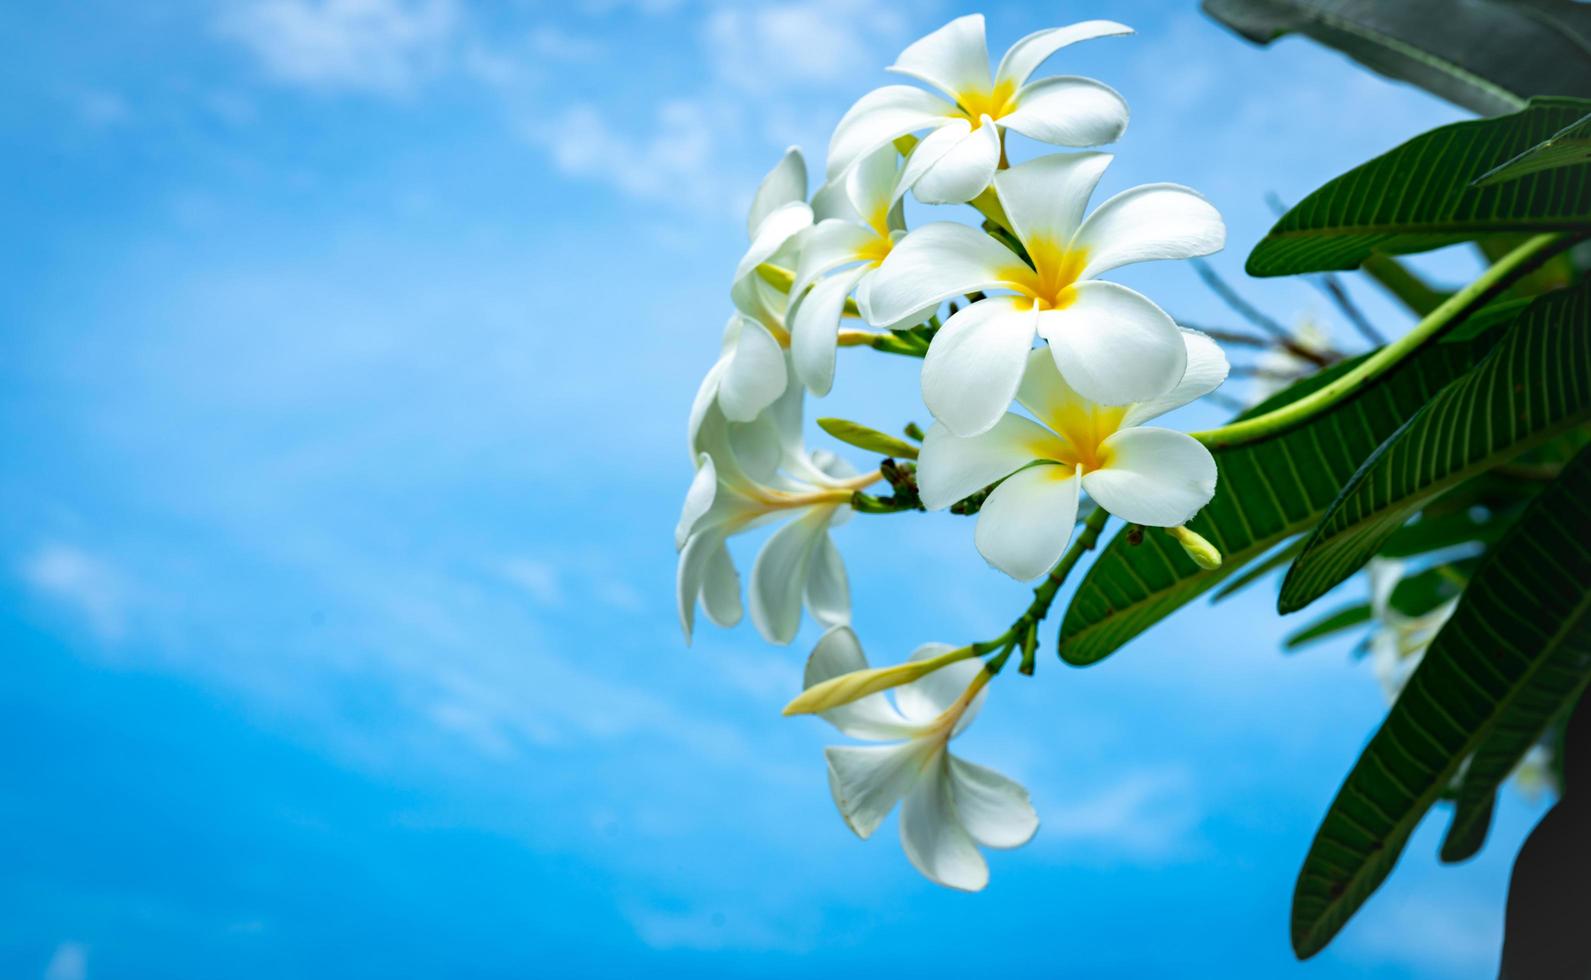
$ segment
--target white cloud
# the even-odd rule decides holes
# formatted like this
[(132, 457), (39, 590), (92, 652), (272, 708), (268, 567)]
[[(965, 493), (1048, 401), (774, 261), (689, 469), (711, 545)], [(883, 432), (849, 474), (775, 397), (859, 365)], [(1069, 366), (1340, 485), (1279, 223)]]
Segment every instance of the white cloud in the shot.
[(653, 131), (649, 136), (623, 131), (611, 123), (609, 114), (592, 103), (573, 106), (548, 124), (529, 127), (525, 133), (531, 141), (547, 149), (556, 168), (569, 176), (606, 182), (635, 198), (676, 202), (688, 206), (722, 208), (723, 192), (717, 134), (726, 131), (722, 120), (705, 101), (672, 98), (659, 104), (653, 112)]
[(109, 563), (75, 546), (51, 542), (40, 547), (20, 563), (20, 574), (24, 581), (37, 591), (71, 607), (82, 616), (91, 631), (103, 640), (110, 641), (121, 638), (125, 631), (126, 586), (122, 577)]
[(1079, 842), (1089, 844), (1089, 853), (1151, 862), (1172, 859), (1192, 847), (1191, 834), (1199, 820), (1192, 796), (1193, 781), (1189, 773), (1180, 769), (1148, 769), (1129, 772), (1085, 799), (1070, 803), (1041, 803), (1040, 839), (1047, 844), (1061, 843), (1068, 854), (1077, 855)]
[(440, 68), (459, 20), (452, 0), (248, 0), (226, 10), (216, 26), (220, 33), (248, 47), (271, 77), (283, 83), (309, 88), (390, 93), (403, 92)]
[(1395, 962), (1427, 972), (1473, 977), (1495, 968), (1502, 942), (1502, 918), (1495, 902), (1448, 894), (1404, 898), (1396, 902), (1378, 901), (1363, 909), (1348, 936), (1350, 952), (1368, 962)]
[(546, 606), (560, 606), (565, 599), (559, 578), (558, 569), (552, 563), (524, 557), (510, 558), (503, 563), (502, 570), (505, 577), (528, 593), (539, 603)]
[(44, 972), (44, 980), (87, 980), (87, 948), (81, 943), (70, 941), (61, 943), (54, 952)]
[(719, 78), (739, 88), (766, 91), (802, 86), (828, 85), (881, 70), (880, 52), (885, 43), (897, 40), (906, 29), (898, 10), (860, 0), (800, 0), (783, 3), (721, 6), (709, 15), (703, 26), (703, 44)]

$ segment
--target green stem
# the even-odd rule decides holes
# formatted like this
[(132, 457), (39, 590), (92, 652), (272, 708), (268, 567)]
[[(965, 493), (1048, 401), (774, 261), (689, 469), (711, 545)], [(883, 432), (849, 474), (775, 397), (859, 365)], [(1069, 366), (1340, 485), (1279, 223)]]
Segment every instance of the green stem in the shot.
[(1215, 429), (1192, 434), (1211, 448), (1226, 448), (1265, 438), (1311, 419), (1371, 384), (1421, 348), (1435, 340), (1526, 275), (1575, 242), (1575, 236), (1552, 233), (1534, 236), (1507, 254), (1466, 287), (1453, 294), (1403, 336), (1381, 348), (1350, 371), (1308, 395), (1265, 414)]
[(973, 645), (973, 651), (980, 656), (999, 650), (999, 655), (990, 662), (991, 672), (997, 672), (1018, 645), (1022, 645), (1022, 673), (1030, 674), (1036, 642), (1035, 632), (1037, 624), (1045, 619), (1060, 588), (1083, 555), (1094, 548), (1110, 515), (1102, 508), (1097, 508), (1089, 516), (1065, 553), (1034, 591), (1034, 598), (1025, 612), (1003, 633), (994, 639)]

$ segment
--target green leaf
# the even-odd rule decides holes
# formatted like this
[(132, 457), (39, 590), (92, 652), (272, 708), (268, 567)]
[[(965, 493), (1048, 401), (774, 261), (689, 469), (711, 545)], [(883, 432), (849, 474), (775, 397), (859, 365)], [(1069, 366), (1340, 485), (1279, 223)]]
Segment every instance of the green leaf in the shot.
[[(1591, 97), (1591, 82), (1586, 65), (1587, 38), (1591, 38), (1591, 12), (1562, 0), (1527, 0), (1523, 2), (1479, 2), (1467, 0), (1203, 0), (1204, 11), (1250, 41), (1264, 45), (1287, 33), (1299, 33), (1339, 50), (1380, 74), (1416, 85), (1484, 116), (1518, 109), (1530, 96), (1559, 94)], [(1554, 16), (1542, 16), (1542, 7)]]
[(1479, 559), (1469, 558), (1461, 561), (1434, 566), (1404, 578), (1394, 587), (1389, 602), (1393, 609), (1406, 616), (1416, 617), (1432, 611), (1460, 594)]
[(1446, 863), (1457, 863), (1468, 859), (1480, 850), (1489, 832), (1496, 801), (1495, 784), (1492, 790), (1479, 798), (1473, 804), (1458, 803), (1439, 853), (1440, 860)]
[(1536, 145), (1477, 178), (1474, 184), (1479, 187), (1511, 180), (1529, 174), (1561, 167), (1591, 164), (1591, 114), (1588, 114)]
[(850, 420), (831, 417), (823, 417), (816, 420), (819, 427), (834, 438), (858, 448), (890, 457), (913, 459), (918, 457), (918, 448), (897, 438)]
[(1493, 119), (1460, 122), (1429, 131), (1323, 185), (1285, 214), (1250, 254), (1245, 268), (1253, 276), (1273, 276), (1356, 268), (1372, 255), (1420, 252), (1489, 235), (1526, 232), (1583, 231), (1591, 222), (1591, 181), (1581, 169), (1562, 169), (1526, 175), (1506, 184), (1478, 188), (1471, 185), (1476, 178), (1546, 138), (1591, 110), (1591, 101), (1543, 97), (1517, 113)]
[(1283, 582), (1277, 609), (1283, 613), (1298, 611), (1358, 570), (1425, 501), (1462, 481), (1591, 418), (1591, 282), (1577, 288), (1550, 294), (1531, 303), (1484, 361), (1464, 377), (1439, 393), (1369, 457), (1346, 485), (1316, 527)]
[(1525, 719), (1548, 718), (1572, 702), (1591, 674), (1591, 508), (1591, 451), (1582, 452), (1534, 502), (1486, 557), (1446, 626), (1439, 632), (1386, 719), (1349, 774), (1321, 824), (1299, 874), (1293, 902), (1292, 941), (1298, 955), (1305, 959), (1323, 948), (1388, 875), (1421, 818), (1444, 791), (1464, 760), (1503, 730), (1541, 729)]
[[(1260, 438), (1233, 444), (1209, 443), (1221, 474), (1213, 500), (1187, 525), (1217, 545), (1226, 560), (1219, 571), (1201, 571), (1167, 535), (1144, 535), (1141, 544), (1131, 546), (1125, 533), (1116, 535), (1085, 574), (1064, 616), (1060, 634), (1060, 655), (1069, 663), (1084, 665), (1103, 659), (1132, 638), (1235, 573), (1289, 537), (1311, 528), (1364, 458), (1443, 387), (1478, 363), (1498, 340), (1493, 331), (1463, 343), (1431, 343), (1388, 371), (1375, 384), (1356, 387), (1331, 411)], [(1358, 367), (1365, 357), (1336, 364), (1298, 382), (1237, 418), (1250, 420), (1309, 396)]]
[(1371, 607), (1366, 603), (1356, 603), (1333, 611), (1310, 625), (1288, 636), (1284, 641), (1284, 649), (1295, 650), (1367, 622), (1373, 617)]

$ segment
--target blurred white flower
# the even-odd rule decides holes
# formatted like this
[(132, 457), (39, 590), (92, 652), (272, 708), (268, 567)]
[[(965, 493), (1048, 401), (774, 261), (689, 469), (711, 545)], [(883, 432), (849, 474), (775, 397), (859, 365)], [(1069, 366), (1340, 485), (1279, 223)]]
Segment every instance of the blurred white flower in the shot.
[(856, 102), (839, 122), (829, 145), (828, 176), (832, 181), (872, 151), (905, 134), (929, 130), (912, 152), (905, 181), (925, 203), (957, 203), (972, 200), (988, 186), (1003, 157), (1003, 130), (1009, 129), (1048, 144), (1075, 147), (1098, 146), (1118, 139), (1128, 123), (1128, 108), (1119, 93), (1097, 81), (1071, 75), (1028, 81), (1039, 65), (1062, 47), (1091, 38), (1132, 33), (1131, 29), (1113, 22), (1098, 20), (1035, 32), (1013, 44), (991, 76), (982, 14), (960, 17), (907, 47), (890, 69), (938, 88), (947, 99), (909, 85), (890, 85), (873, 90)]
[[(837, 746), (825, 748), (831, 791), (841, 815), (857, 836), (868, 839), (894, 807), (903, 800), (899, 834), (907, 856), (920, 872), (936, 883), (968, 891), (981, 890), (988, 882), (988, 867), (977, 847), (1014, 848), (1029, 841), (1039, 823), (1025, 788), (1005, 776), (950, 754), (947, 743), (968, 726), (981, 707), (989, 674), (978, 659), (958, 661), (893, 690), (893, 699), (878, 692), (820, 714), (848, 737), (893, 743), (875, 746)], [(804, 686), (809, 688), (832, 678), (869, 667), (856, 635), (848, 627), (836, 627), (823, 635), (806, 664)], [(952, 649), (944, 644), (928, 644), (915, 651), (913, 661), (940, 656)]]
[(1404, 575), (1404, 562), (1376, 557), (1369, 562), (1367, 570), (1371, 583), (1371, 609), (1374, 625), (1370, 640), (1370, 657), (1372, 670), (1389, 704), (1396, 700), (1432, 641), (1451, 616), (1457, 605), (1456, 597), (1419, 616), (1409, 616), (1399, 612), (1392, 604), (1392, 594)]
[(1088, 198), (1112, 158), (1106, 153), (1045, 156), (1000, 172), (994, 179), (995, 192), (1031, 265), (1006, 245), (975, 227), (940, 221), (914, 230), (897, 244), (872, 279), (864, 312), (874, 325), (896, 327), (919, 322), (944, 301), (968, 293), (1003, 289), (1015, 295), (988, 295), (953, 314), (934, 337), (922, 370), (923, 399), (935, 417), (957, 435), (972, 436), (990, 429), (1006, 410), (1020, 381), (1035, 334), (1043, 338), (1062, 376), (1080, 395), (1106, 406), (1154, 399), (1177, 384), (1186, 367), (1185, 349), (1176, 323), (1152, 301), (1124, 286), (1095, 279), (1101, 273), (1134, 262), (1195, 257), (1219, 250), (1225, 242), (1225, 225), (1216, 209), (1195, 191), (1172, 184), (1144, 184), (1111, 197), (1084, 219)]
[(730, 536), (782, 518), (790, 522), (770, 537), (756, 558), (749, 581), (752, 622), (769, 643), (790, 643), (799, 626), (803, 601), (815, 619), (828, 626), (849, 622), (850, 610), (848, 583), (843, 562), (828, 533), (831, 527), (849, 517), (852, 492), (878, 480), (877, 472), (859, 476), (843, 461), (825, 452), (807, 452), (800, 437), (802, 389), (792, 382), (783, 395), (751, 424), (731, 423), (713, 401), (702, 403), (691, 424), (698, 468), (687, 494), (676, 533), (678, 610), (687, 640), (691, 637), (698, 600), (714, 623), (732, 627), (742, 616), (739, 577), (725, 543)]
[(901, 159), (892, 145), (887, 145), (867, 156), (839, 180), (833, 193), (820, 192), (819, 221), (804, 235), (790, 296), (794, 298), (790, 314), (791, 348), (797, 374), (812, 394), (823, 396), (832, 387), (840, 322), (849, 295), (865, 295), (869, 281), (905, 229), (900, 202)]
[(1108, 512), (1132, 523), (1173, 528), (1192, 518), (1212, 498), (1217, 480), (1217, 466), (1207, 447), (1186, 434), (1141, 424), (1219, 387), (1229, 368), (1220, 347), (1201, 333), (1181, 331), (1187, 369), (1178, 385), (1154, 400), (1107, 408), (1084, 398), (1066, 383), (1045, 350), (1031, 350), (1016, 400), (1039, 421), (1008, 413), (986, 432), (963, 439), (938, 422), (927, 433), (919, 458), (917, 476), (922, 503), (931, 510), (943, 509), (995, 481), (1001, 481), (980, 508), (975, 533), (976, 547), (989, 563), (1021, 581), (1042, 575), (1061, 557), (1072, 535), (1082, 490)]

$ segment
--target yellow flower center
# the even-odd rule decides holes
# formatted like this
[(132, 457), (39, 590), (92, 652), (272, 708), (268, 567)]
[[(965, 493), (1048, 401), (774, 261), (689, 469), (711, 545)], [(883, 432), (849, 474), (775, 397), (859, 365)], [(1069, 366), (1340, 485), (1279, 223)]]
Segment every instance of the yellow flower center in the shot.
[(965, 91), (957, 94), (957, 102), (963, 114), (975, 130), (980, 127), (982, 116), (987, 115), (996, 121), (1015, 110), (1016, 85), (1011, 81), (1005, 80), (985, 91)]
[(1105, 440), (1119, 430), (1128, 406), (1104, 406), (1072, 403), (1056, 409), (1039, 413), (1039, 420), (1054, 432), (1055, 436), (1037, 440), (1029, 448), (1036, 459), (1048, 460), (1064, 465), (1066, 475), (1071, 475), (1080, 465), (1085, 473), (1109, 467), (1111, 463), (1111, 449), (1104, 445)]
[(1026, 244), (1034, 268), (1018, 263), (999, 271), (1003, 280), (1013, 284), (1018, 292), (1032, 300), (1041, 310), (1064, 309), (1076, 299), (1074, 287), (1087, 263), (1087, 251), (1083, 249), (1068, 249), (1050, 239), (1036, 238)]

